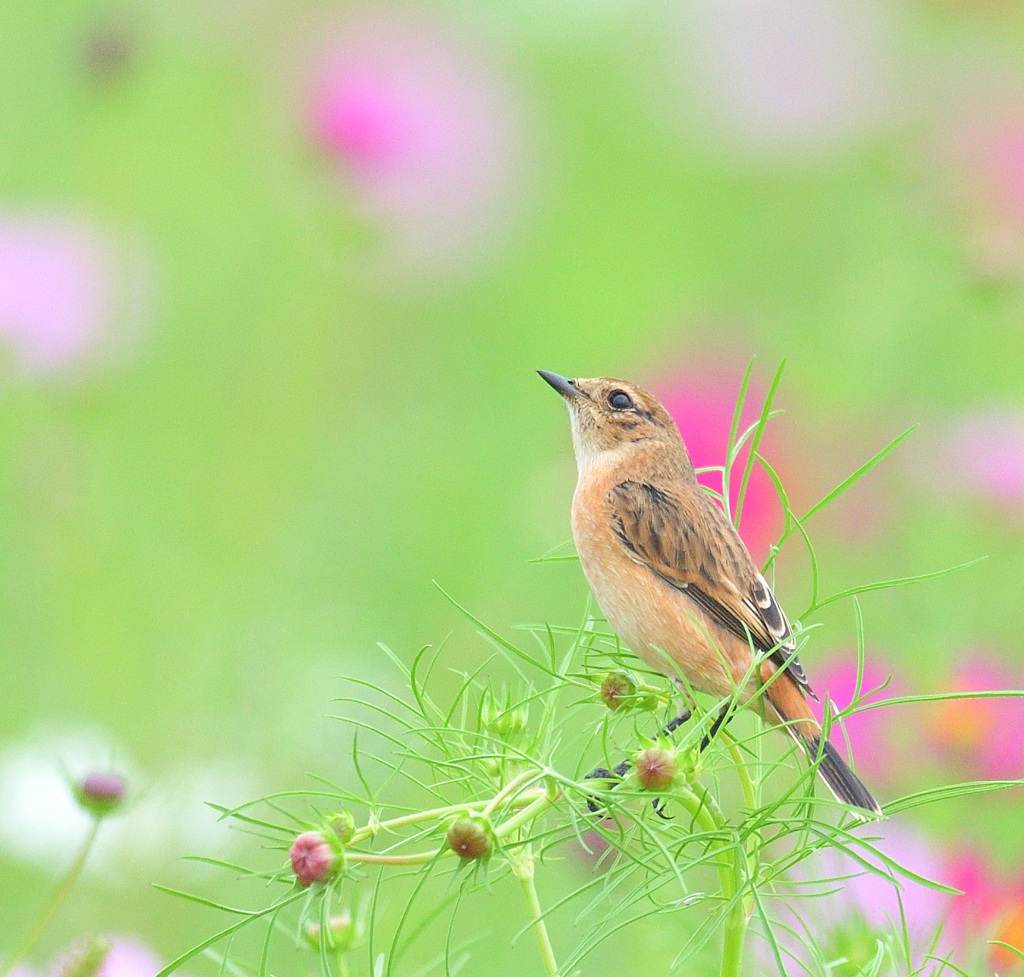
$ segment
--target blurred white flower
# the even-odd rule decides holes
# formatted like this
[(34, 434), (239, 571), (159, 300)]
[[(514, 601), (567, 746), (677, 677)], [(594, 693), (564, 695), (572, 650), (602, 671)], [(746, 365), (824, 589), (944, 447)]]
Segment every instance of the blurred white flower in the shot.
[(85, 870), (105, 878), (151, 872), (156, 867), (164, 868), (185, 854), (225, 852), (239, 837), (222, 824), (207, 802), (229, 805), (246, 800), (258, 793), (254, 779), (245, 767), (227, 761), (191, 765), (169, 770), (154, 779), (144, 778), (122, 749), (101, 731), (86, 728), (59, 732), (41, 731), (7, 747), (0, 756), (0, 848), (55, 875), (63, 871), (90, 827), (91, 819), (76, 802), (71, 785), (94, 769), (116, 769), (126, 777), (127, 797), (124, 807), (104, 822)]
[(880, 118), (888, 103), (891, 68), (886, 52), (885, 29), (875, 4), (858, 0), (688, 0), (679, 6), (672, 51), (677, 79), (689, 100), (696, 100), (698, 114), (726, 142), (746, 150), (793, 153), (843, 143)]

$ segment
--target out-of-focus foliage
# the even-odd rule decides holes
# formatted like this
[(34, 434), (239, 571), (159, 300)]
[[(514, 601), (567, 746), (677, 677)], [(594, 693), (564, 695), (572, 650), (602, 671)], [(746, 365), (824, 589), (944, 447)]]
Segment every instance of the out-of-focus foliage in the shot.
[[(561, 408), (532, 370), (623, 375), (655, 387), (675, 412), (685, 438), (711, 454), (750, 355), (763, 390), (780, 358), (789, 364), (765, 450), (799, 512), (911, 423), (923, 428), (819, 520), (814, 537), (829, 591), (990, 556), (957, 577), (862, 598), (870, 669), (912, 693), (1022, 683), (1020, 581), (1024, 575), (1024, 20), (1016, 4), (949, 0), (734, 0), (400, 5), (214, 0), (64, 0), (4, 5), (0, 35), (0, 622), (0, 893), (0, 945), (9, 945), (84, 829), (65, 782), (96, 767), (124, 770), (133, 789), (129, 813), (107, 824), (82, 887), (32, 966), (39, 968), (80, 935), (99, 931), (141, 938), (165, 959), (207, 934), (198, 913), (150, 889), (151, 880), (215, 892), (215, 881), (179, 855), (233, 851), (204, 800), (229, 805), (316, 772), (346, 780), (351, 738), (326, 717), (341, 675), (381, 678), (380, 639), (404, 656), (448, 633), (471, 669), (487, 654), (430, 586), (433, 578), (490, 623), (578, 622), (587, 594), (576, 564), (527, 562), (566, 540), (573, 470)], [(1024, 722), (1017, 707), (974, 702), (969, 709), (907, 706), (884, 730), (850, 727), (850, 740), (886, 744), (864, 760), (882, 799), (959, 777), (1020, 776)], [(953, 802), (899, 826), (974, 880), (952, 926), (1011, 933), (1019, 914), (1021, 791)], [(836, 604), (801, 656), (816, 687), (841, 694), (856, 635), (849, 604)], [(810, 572), (799, 546), (789, 543), (776, 562), (777, 593), (793, 614), (808, 603)], [(779, 528), (769, 485), (751, 484), (745, 529), (762, 552)], [(643, 938), (672, 944), (665, 920), (650, 923)], [(496, 939), (490, 967), (508, 962), (507, 933)], [(615, 948), (591, 972), (623, 970)]]

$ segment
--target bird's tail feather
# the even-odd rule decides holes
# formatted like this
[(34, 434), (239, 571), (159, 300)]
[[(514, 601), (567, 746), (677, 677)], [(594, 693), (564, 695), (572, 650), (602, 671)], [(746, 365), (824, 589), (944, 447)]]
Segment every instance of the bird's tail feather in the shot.
[(796, 732), (796, 737), (803, 747), (810, 759), (818, 764), (817, 769), (820, 776), (833, 795), (840, 801), (867, 812), (873, 816), (881, 816), (882, 812), (880, 806), (857, 776), (853, 773), (829, 741), (818, 736), (807, 737)]
[[(871, 818), (883, 815), (880, 806), (864, 785), (848, 766), (830, 742), (822, 736), (822, 731), (801, 692), (786, 675), (774, 677), (766, 689), (766, 697), (772, 709), (812, 762), (816, 763), (818, 773), (836, 799), (858, 809)], [(772, 673), (762, 676), (766, 682)]]

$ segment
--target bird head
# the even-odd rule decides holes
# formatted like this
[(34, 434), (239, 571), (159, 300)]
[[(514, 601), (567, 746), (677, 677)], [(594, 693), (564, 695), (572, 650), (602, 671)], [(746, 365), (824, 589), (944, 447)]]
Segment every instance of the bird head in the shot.
[(568, 407), (577, 462), (581, 470), (598, 461), (608, 452), (625, 451), (636, 445), (662, 442), (681, 448), (680, 435), (673, 419), (654, 395), (627, 381), (604, 377), (584, 379), (571, 379), (540, 369), (538, 374), (562, 396)]

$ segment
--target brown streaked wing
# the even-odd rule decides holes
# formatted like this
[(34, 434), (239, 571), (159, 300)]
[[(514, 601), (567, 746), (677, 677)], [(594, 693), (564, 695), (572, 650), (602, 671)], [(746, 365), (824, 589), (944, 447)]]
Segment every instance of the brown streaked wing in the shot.
[(707, 497), (695, 496), (696, 511), (690, 514), (671, 493), (649, 482), (625, 481), (615, 486), (607, 493), (617, 536), (634, 557), (667, 582), (684, 592), (728, 631), (770, 653), (770, 660), (787, 671), (801, 688), (812, 694), (805, 672), (794, 654), (796, 646), (786, 616), (723, 512)]

